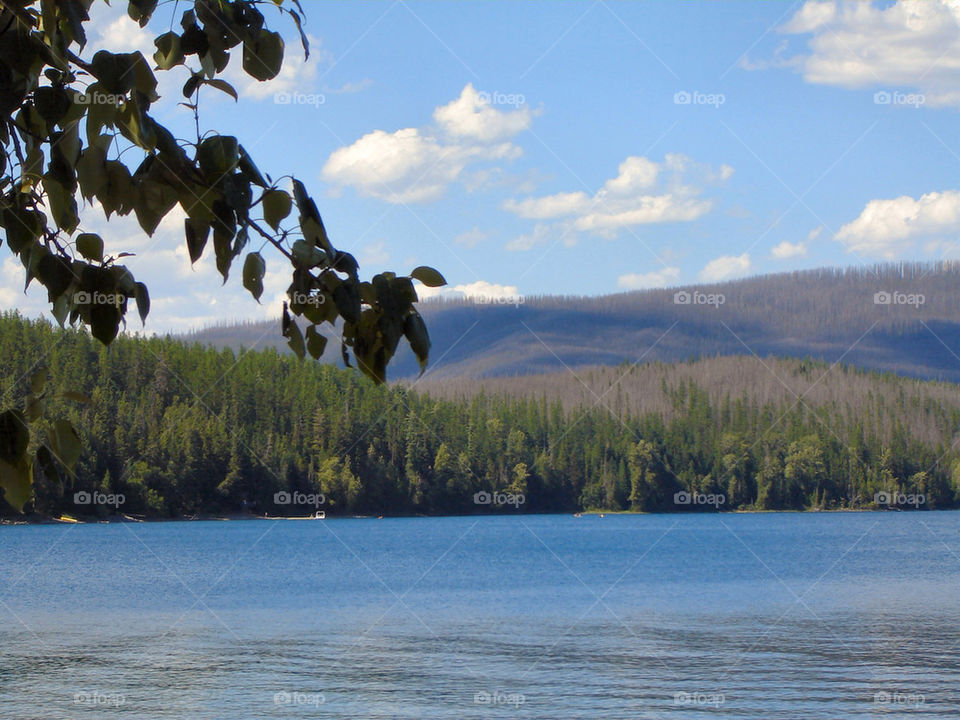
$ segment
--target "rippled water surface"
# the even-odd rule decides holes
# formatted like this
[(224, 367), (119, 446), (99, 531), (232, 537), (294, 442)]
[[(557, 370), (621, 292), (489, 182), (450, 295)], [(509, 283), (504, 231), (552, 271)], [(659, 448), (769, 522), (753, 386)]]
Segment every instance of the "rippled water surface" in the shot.
[(0, 527), (0, 718), (142, 717), (147, 718), (787, 718), (960, 718), (960, 513), (904, 513), (460, 518), (220, 522)]

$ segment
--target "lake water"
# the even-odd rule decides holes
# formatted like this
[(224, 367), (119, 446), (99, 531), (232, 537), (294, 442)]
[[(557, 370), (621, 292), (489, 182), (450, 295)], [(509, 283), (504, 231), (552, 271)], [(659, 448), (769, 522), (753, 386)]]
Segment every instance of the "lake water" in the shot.
[(0, 717), (9, 718), (662, 718), (960, 718), (960, 512), (907, 513), (513, 517), (220, 522), (0, 527)]

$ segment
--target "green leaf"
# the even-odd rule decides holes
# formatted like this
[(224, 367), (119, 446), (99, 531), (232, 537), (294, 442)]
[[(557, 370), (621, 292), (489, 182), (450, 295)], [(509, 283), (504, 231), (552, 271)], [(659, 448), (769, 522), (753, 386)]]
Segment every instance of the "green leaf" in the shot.
[(208, 240), (210, 229), (210, 224), (206, 222), (195, 220), (191, 218), (185, 218), (185, 232), (189, 255), (193, 265), (202, 255), (205, 246)]
[(59, 461), (72, 473), (82, 452), (82, 443), (80, 438), (73, 426), (69, 421), (61, 419), (55, 422), (51, 440), (53, 445), (51, 449)]
[(420, 368), (420, 375), (424, 372), (427, 366), (430, 347), (431, 345), (426, 326), (419, 314), (414, 312), (406, 317), (404, 324), (404, 334), (418, 360)]
[(216, 181), (235, 169), (239, 161), (239, 146), (236, 138), (231, 136), (212, 135), (203, 140), (200, 144), (197, 151), (197, 160), (203, 173)]
[(89, 146), (84, 149), (76, 166), (77, 177), (82, 195), (87, 201), (91, 201), (93, 197), (99, 194), (107, 181), (105, 170), (106, 152), (98, 146)]
[(437, 287), (446, 285), (446, 281), (440, 273), (431, 267), (425, 266), (419, 266), (410, 273), (410, 277), (418, 280), (425, 285), (429, 287)]
[(140, 185), (138, 201), (134, 208), (140, 226), (149, 236), (153, 235), (165, 215), (176, 205), (178, 198), (178, 192), (164, 182), (158, 182), (147, 180)]
[(194, 73), (185, 83), (182, 89), (182, 93), (184, 97), (189, 98), (194, 94), (202, 82), (204, 78), (202, 73)]
[(29, 432), (26, 420), (22, 412), (14, 408), (0, 413), (0, 460), (12, 463), (16, 462), (25, 455), (29, 442)]
[(50, 173), (43, 175), (43, 186), (47, 196), (47, 202), (53, 220), (61, 230), (69, 234), (75, 231), (79, 223), (78, 209), (74, 193), (52, 177)]
[(85, 404), (91, 404), (92, 400), (90, 397), (82, 393), (74, 391), (67, 391), (61, 394), (62, 398)]
[(134, 296), (137, 304), (138, 312), (143, 326), (150, 309), (150, 301), (147, 286), (142, 282), (136, 282)]
[(47, 289), (49, 302), (53, 302), (66, 291), (75, 278), (69, 263), (58, 255), (46, 254), (40, 260), (37, 267), (36, 276)]
[(121, 315), (119, 309), (115, 306), (104, 304), (97, 304), (92, 306), (90, 312), (91, 322), (90, 320), (91, 331), (94, 337), (105, 345), (109, 345), (115, 338), (118, 332), (121, 319)]
[(272, 189), (265, 192), (262, 199), (263, 211), (264, 219), (275, 231), (279, 230), (280, 223), (290, 214), (292, 207), (292, 201), (290, 195), (282, 190)]
[(242, 64), (244, 70), (249, 75), (260, 81), (270, 80), (278, 74), (282, 65), (284, 53), (284, 43), (280, 34), (262, 28), (257, 37), (251, 41), (244, 42)]
[(297, 240), (293, 245), (291, 252), (292, 262), (296, 268), (305, 269), (313, 268), (323, 262), (324, 254), (316, 247), (304, 240)]
[(45, 217), (40, 213), (20, 208), (7, 208), (0, 215), (0, 219), (5, 230), (8, 244), (12, 251), (19, 254), (29, 247), (41, 234), (46, 222)]
[(70, 97), (62, 87), (44, 86), (37, 88), (34, 92), (34, 104), (37, 110), (44, 119), (51, 123), (56, 123), (60, 121), (71, 107)]
[(323, 355), (327, 342), (327, 337), (317, 331), (314, 325), (310, 325), (306, 331), (306, 344), (307, 350), (313, 358), (319, 360)]
[(146, 26), (158, 3), (158, 0), (129, 0), (128, 7), (128, 14), (130, 18), (138, 22), (141, 28)]
[(33, 470), (31, 459), (24, 455), (15, 462), (7, 462), (0, 459), (0, 486), (4, 491), (4, 500), (18, 512), (23, 512), (23, 508), (32, 496)]
[(233, 97), (236, 102), (238, 99), (238, 94), (234, 87), (229, 83), (221, 79), (206, 79), (203, 84), (211, 86)]
[(76, 237), (76, 246), (79, 253), (88, 260), (98, 262), (102, 262), (104, 245), (102, 238), (98, 235), (93, 233), (82, 233)]
[(296, 322), (291, 321), (287, 329), (288, 345), (301, 361), (305, 356), (305, 350), (304, 339), (300, 329)]
[(30, 390), (31, 394), (38, 395), (42, 393), (50, 374), (48, 368), (42, 368), (32, 375), (30, 381)]
[(181, 47), (181, 40), (179, 35), (171, 31), (158, 36), (154, 41), (157, 50), (153, 57), (158, 67), (163, 70), (168, 70), (183, 63), (184, 57)]
[(259, 252), (252, 252), (247, 255), (243, 268), (243, 285), (254, 297), (258, 302), (263, 292), (263, 279), (265, 272), (265, 262)]
[(239, 160), (239, 168), (245, 179), (251, 183), (263, 188), (267, 188), (269, 184), (263, 176), (245, 149), (241, 145), (239, 148), (240, 159)]
[(139, 53), (112, 53), (105, 50), (100, 50), (93, 57), (91, 61), (91, 71), (108, 93), (119, 94), (125, 94), (134, 88), (136, 82), (135, 67)]

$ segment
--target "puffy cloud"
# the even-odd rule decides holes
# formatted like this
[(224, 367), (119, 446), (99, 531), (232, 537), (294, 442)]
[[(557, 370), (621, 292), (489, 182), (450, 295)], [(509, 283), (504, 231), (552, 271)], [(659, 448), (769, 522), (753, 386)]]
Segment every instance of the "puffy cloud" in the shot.
[(390, 132), (378, 129), (366, 134), (350, 145), (338, 149), (330, 155), (321, 172), (323, 179), (333, 185), (354, 187), (359, 193), (393, 203), (426, 203), (439, 199), (453, 182), (465, 179), (465, 170), (473, 163), (514, 159), (522, 153), (518, 147), (507, 141), (497, 142), (528, 127), (530, 114), (526, 111), (501, 111), (478, 102), (478, 93), (468, 84), (457, 100), (436, 109), (434, 116), (439, 128), (406, 128)]
[(913, 239), (954, 232), (960, 229), (960, 191), (950, 190), (941, 192), (930, 192), (917, 199), (907, 196), (890, 199), (876, 199), (869, 201), (856, 219), (840, 228), (834, 237), (851, 251), (891, 259), (899, 255), (913, 244)]
[(642, 156), (629, 156), (619, 166), (617, 176), (606, 181), (599, 191), (592, 197), (581, 191), (559, 193), (538, 197), (529, 197), (521, 200), (509, 199), (503, 203), (503, 208), (523, 218), (543, 220), (561, 218), (572, 218), (574, 229), (606, 235), (614, 234), (621, 228), (644, 224), (693, 221), (708, 212), (712, 205), (711, 201), (699, 198), (701, 189), (684, 181), (692, 173), (697, 173), (699, 182), (723, 182), (733, 174), (733, 169), (725, 165), (717, 170), (694, 163), (688, 156), (669, 153), (661, 164)]
[(506, 243), (505, 248), (509, 251), (526, 251), (538, 246), (559, 242), (563, 242), (564, 246), (569, 247), (575, 245), (578, 240), (572, 223), (567, 220), (555, 223), (537, 223), (532, 232), (518, 236)]
[(679, 277), (680, 271), (678, 267), (666, 267), (661, 270), (647, 273), (630, 273), (619, 276), (617, 281), (618, 287), (630, 290), (634, 290), (665, 287), (675, 283)]
[(493, 142), (517, 135), (530, 126), (533, 113), (525, 106), (513, 111), (499, 111), (491, 104), (488, 93), (479, 93), (471, 84), (467, 84), (457, 99), (434, 110), (433, 117), (438, 126), (450, 137), (483, 142)]
[(809, 250), (804, 242), (792, 243), (787, 241), (783, 241), (774, 247), (771, 252), (772, 257), (782, 260), (805, 256)]
[(655, 185), (661, 167), (655, 162), (645, 157), (639, 156), (630, 156), (620, 164), (618, 170), (618, 176), (607, 181), (604, 185), (604, 190), (613, 195), (631, 195), (650, 188)]
[(434, 288), (428, 287), (416, 281), (415, 286), (418, 296), (422, 300), (438, 297), (475, 299), (488, 302), (492, 299), (513, 299), (521, 297), (517, 286), (492, 283), (481, 280), (470, 283)]
[(808, 82), (852, 88), (884, 85), (916, 88), (925, 95), (925, 105), (960, 105), (960, 5), (953, 0), (912, 0), (880, 5), (870, 2), (823, 2), (809, 0), (779, 31), (789, 34), (810, 34), (809, 53), (792, 58)]
[(512, 199), (507, 199), (504, 204), (505, 209), (527, 219), (549, 219), (578, 214), (590, 207), (593, 201), (583, 192), (569, 192), (534, 198), (529, 198), (519, 201)]
[(489, 233), (483, 231), (476, 227), (472, 229), (456, 235), (453, 240), (454, 244), (464, 247), (471, 248), (475, 246), (489, 237)]
[(706, 282), (717, 282), (742, 276), (748, 273), (751, 268), (751, 262), (748, 252), (738, 256), (722, 256), (710, 261), (698, 275), (699, 279)]

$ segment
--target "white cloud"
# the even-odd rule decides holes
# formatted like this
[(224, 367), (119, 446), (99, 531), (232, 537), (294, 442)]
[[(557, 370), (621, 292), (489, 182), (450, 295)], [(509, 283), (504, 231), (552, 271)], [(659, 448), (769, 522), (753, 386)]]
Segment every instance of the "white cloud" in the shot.
[(960, 231), (960, 191), (949, 190), (941, 192), (930, 192), (917, 199), (905, 195), (894, 199), (874, 199), (867, 203), (859, 217), (842, 227), (835, 235), (835, 239), (843, 243), (850, 251), (890, 259), (894, 258), (913, 245), (913, 239)]
[(457, 101), (437, 108), (434, 114), (439, 128), (406, 128), (390, 132), (378, 129), (364, 135), (350, 145), (338, 149), (330, 155), (321, 172), (324, 180), (336, 186), (352, 186), (361, 194), (393, 203), (426, 203), (439, 199), (453, 182), (466, 179), (464, 170), (474, 163), (515, 159), (521, 154), (520, 148), (502, 139), (521, 130), (529, 124), (529, 113), (524, 111), (501, 111), (486, 105), (477, 105), (477, 92), (468, 84)]
[(807, 244), (800, 242), (794, 244), (787, 241), (783, 241), (774, 247), (771, 252), (772, 257), (782, 260), (805, 256), (808, 251)]
[(321, 39), (308, 35), (310, 57), (306, 59), (300, 41), (285, 43), (283, 64), (277, 76), (270, 80), (261, 82), (249, 76), (242, 68), (242, 46), (233, 49), (231, 60), (224, 73), (224, 78), (236, 87), (240, 96), (258, 100), (272, 98), (276, 100), (276, 95), (299, 93), (312, 96), (315, 105), (326, 99), (322, 94), (315, 91), (318, 69), (321, 65), (329, 65), (332, 61), (332, 55), (324, 48)]
[(92, 56), (89, 49), (108, 49), (112, 52), (126, 53), (140, 51), (149, 61), (156, 49), (153, 42), (155, 34), (146, 28), (142, 28), (126, 14), (125, 8), (110, 7), (105, 3), (97, 3), (91, 9), (91, 18), (88, 28), (97, 30), (90, 39), (91, 48), (85, 49), (84, 56)]
[(434, 110), (433, 117), (438, 126), (451, 138), (460, 138), (488, 143), (515, 136), (530, 126), (532, 119), (532, 112), (525, 106), (513, 111), (499, 111), (482, 95), (475, 90), (472, 84), (467, 84), (463, 89), (459, 98)]
[(817, 226), (810, 231), (807, 236), (807, 240), (812, 242), (818, 238), (821, 234), (823, 230), (823, 226)]
[(742, 276), (748, 273), (751, 267), (751, 262), (748, 252), (738, 256), (722, 256), (710, 261), (698, 275), (699, 279), (706, 282), (717, 282)]
[(511, 240), (505, 244), (505, 249), (509, 251), (527, 251), (539, 246), (560, 242), (566, 247), (570, 247), (576, 244), (578, 239), (573, 223), (567, 220), (555, 223), (536, 223), (532, 232), (520, 235)]
[(589, 208), (593, 201), (583, 192), (569, 192), (534, 198), (527, 198), (518, 202), (512, 198), (506, 200), (503, 207), (507, 210), (527, 219), (549, 219), (578, 214)]
[(661, 270), (647, 273), (630, 273), (619, 276), (617, 281), (618, 287), (630, 290), (634, 290), (665, 287), (675, 283), (679, 277), (680, 271), (678, 267), (666, 267)]
[(820, 2), (809, 0), (779, 31), (789, 34), (809, 34), (809, 53), (792, 58), (808, 82), (850, 88), (879, 86), (915, 88), (925, 95), (925, 105), (960, 105), (960, 5), (954, 0), (908, 0), (892, 4), (879, 5), (872, 2)]
[(629, 156), (619, 165), (617, 176), (606, 181), (598, 192), (592, 197), (581, 191), (556, 193), (551, 195), (506, 200), (502, 208), (523, 218), (542, 220), (570, 217), (575, 229), (610, 236), (625, 227), (656, 223), (693, 221), (708, 212), (712, 205), (710, 200), (698, 198), (702, 189), (685, 181), (688, 175), (695, 173), (699, 183), (723, 182), (733, 175), (733, 169), (725, 165), (716, 170), (693, 162), (688, 156), (668, 153), (661, 164), (642, 156)]
[(361, 266), (381, 266), (389, 261), (390, 256), (385, 241), (377, 241), (364, 247), (360, 255), (359, 260)]
[(489, 237), (489, 233), (483, 231), (476, 227), (472, 229), (456, 235), (453, 240), (454, 244), (464, 247), (471, 248), (475, 246)]
[(655, 185), (661, 167), (655, 162), (641, 156), (630, 156), (619, 165), (619, 172), (618, 176), (607, 181), (604, 185), (604, 190), (614, 195), (631, 195), (643, 190), (647, 190)]
[(492, 298), (516, 298), (520, 296), (517, 286), (492, 283), (483, 280), (479, 280), (471, 283), (432, 288), (415, 281), (415, 286), (418, 296), (422, 300), (434, 297), (460, 298), (488, 300)]

